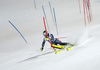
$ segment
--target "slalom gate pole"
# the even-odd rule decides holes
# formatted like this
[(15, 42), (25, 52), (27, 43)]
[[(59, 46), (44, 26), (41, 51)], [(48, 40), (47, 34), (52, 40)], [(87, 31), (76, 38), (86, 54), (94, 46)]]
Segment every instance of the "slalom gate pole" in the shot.
[(50, 2), (49, 0), (49, 5), (51, 13), (53, 24), (54, 22), (53, 15)]
[(89, 6), (89, 11), (90, 23), (92, 21), (93, 17), (92, 16), (92, 12), (90, 2), (90, 0), (88, 0)]
[(36, 4), (35, 0), (34, 1), (34, 6), (36, 10)]
[(86, 10), (87, 15), (88, 23), (90, 23), (89, 16), (89, 7), (88, 0), (86, 3), (86, 0), (85, 1), (85, 3), (84, 1)]
[(59, 37), (55, 39), (61, 39), (66, 38), (68, 37)]
[(45, 18), (43, 16), (44, 25), (47, 36), (51, 45), (55, 52), (56, 52), (56, 49), (53, 47), (48, 35), (46, 26), (45, 22)]
[(58, 34), (58, 30), (56, 18), (55, 11), (55, 9), (53, 7), (54, 16), (56, 28), (57, 36)]
[(86, 20), (85, 9), (85, 0), (83, 0), (83, 6), (84, 16), (85, 28), (86, 26)]
[[(90, 3), (90, 0), (83, 0), (83, 4), (84, 16), (85, 28), (86, 26), (86, 16), (87, 14), (88, 24), (89, 22), (89, 25), (92, 20), (92, 15)], [(86, 11), (86, 15), (85, 13)]]
[(46, 20), (47, 26), (47, 28), (50, 34), (50, 32), (49, 27), (47, 19), (45, 12), (43, 5), (42, 4), (42, 8), (44, 15), (44, 16)]
[(26, 43), (27, 43), (26, 39), (25, 39), (18, 29), (9, 21), (8, 21), (17, 31), (19, 33)]
[(79, 6), (79, 10), (81, 14), (81, 11), (80, 0), (78, 0)]

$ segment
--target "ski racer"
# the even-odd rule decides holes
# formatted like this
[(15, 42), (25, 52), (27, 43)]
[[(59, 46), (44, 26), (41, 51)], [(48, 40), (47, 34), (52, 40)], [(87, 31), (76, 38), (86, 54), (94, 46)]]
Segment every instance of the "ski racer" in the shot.
[[(59, 39), (56, 38), (54, 38), (53, 34), (49, 34), (49, 33), (46, 34), (46, 31), (43, 31), (43, 36), (45, 37), (43, 38), (42, 46), (40, 50), (41, 50), (41, 53), (43, 50), (44, 49), (44, 46), (46, 41), (51, 42), (53, 45), (71, 45), (71, 46), (74, 46), (74, 44), (71, 44), (66, 42), (61, 42)], [(53, 46), (54, 48), (59, 48), (60, 50), (61, 48)], [(47, 37), (47, 36), (49, 36)], [(49, 37), (49, 39), (48, 38)], [(48, 35), (47, 35), (48, 34)]]

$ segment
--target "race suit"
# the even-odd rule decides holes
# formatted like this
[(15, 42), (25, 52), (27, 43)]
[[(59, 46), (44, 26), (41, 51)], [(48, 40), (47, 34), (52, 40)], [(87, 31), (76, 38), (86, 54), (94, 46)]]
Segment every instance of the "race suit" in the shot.
[(45, 37), (43, 38), (42, 47), (44, 47), (46, 41), (48, 41), (48, 43), (50, 38), (50, 41), (52, 44), (57, 45), (57, 44), (62, 45), (67, 45), (67, 43), (63, 43), (59, 40), (56, 38), (54, 38), (53, 34), (50, 34), (48, 35), (49, 39)]

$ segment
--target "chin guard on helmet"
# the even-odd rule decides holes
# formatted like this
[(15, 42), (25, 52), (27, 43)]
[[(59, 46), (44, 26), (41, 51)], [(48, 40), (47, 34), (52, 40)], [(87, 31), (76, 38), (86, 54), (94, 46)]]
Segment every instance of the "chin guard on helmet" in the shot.
[(50, 34), (48, 32), (46, 35), (46, 31), (43, 31), (43, 36), (48, 37), (46, 36)]

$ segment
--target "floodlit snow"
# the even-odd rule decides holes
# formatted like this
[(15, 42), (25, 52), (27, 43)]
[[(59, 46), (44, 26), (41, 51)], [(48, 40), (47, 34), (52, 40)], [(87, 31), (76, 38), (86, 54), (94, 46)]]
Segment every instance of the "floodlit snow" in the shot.
[[(87, 21), (86, 28), (84, 22), (83, 6), (83, 2), (84, 1), (80, 0), (81, 9), (81, 13), (80, 14), (78, 0), (39, 0), (35, 0), (36, 4), (36, 8), (35, 10), (34, 4), (34, 0), (0, 0), (0, 70), (100, 70), (100, 24), (100, 1), (98, 0), (90, 0), (93, 18), (92, 22), (89, 25)], [(43, 40), (42, 41), (43, 37), (42, 33), (44, 30), (43, 19), (44, 13), (43, 15), (42, 4), (44, 7), (47, 18), (50, 30), (50, 33), (54, 34), (55, 37), (68, 37), (66, 38), (60, 39), (61, 41), (68, 42), (72, 43), (79, 44), (78, 46), (69, 51), (64, 51), (58, 54), (55, 54), (54, 50), (51, 48), (49, 43), (47, 42), (43, 51), (44, 52), (40, 52), (41, 45)], [(53, 8), (55, 8), (56, 17), (57, 21), (59, 35), (57, 35), (55, 26), (52, 20), (52, 18), (49, 6), (49, 1), (50, 1), (52, 9)], [(11, 25), (8, 21), (11, 21), (18, 29), (23, 35), (27, 41), (28, 43), (27, 45), (20, 35)]]

